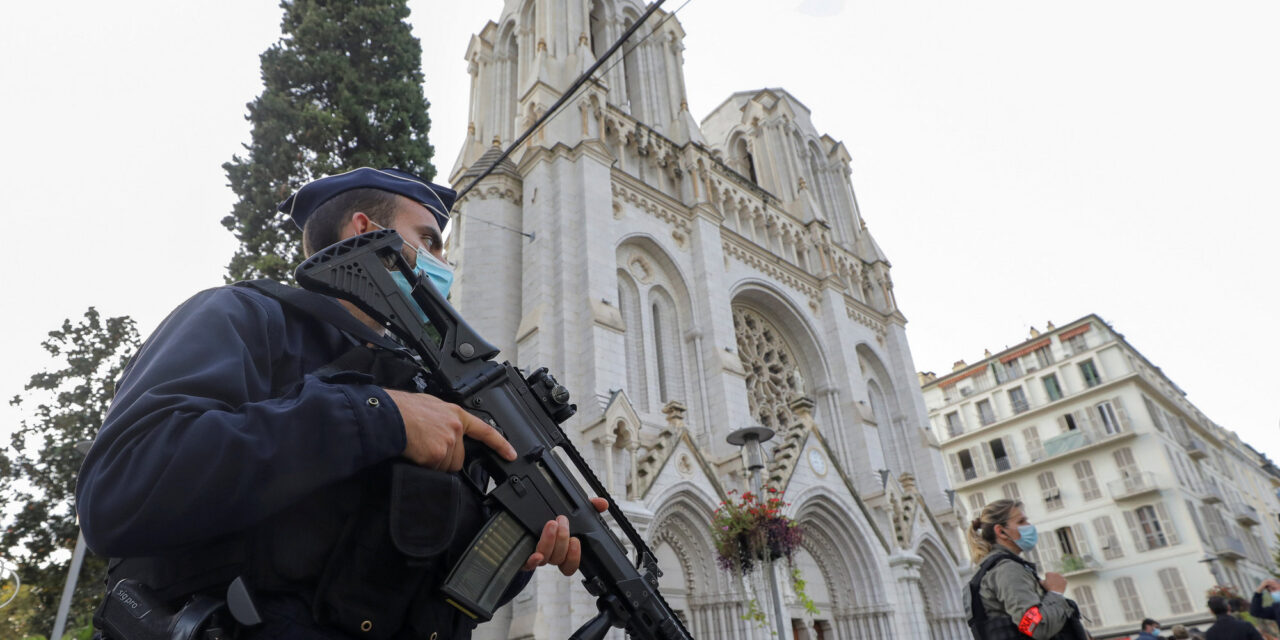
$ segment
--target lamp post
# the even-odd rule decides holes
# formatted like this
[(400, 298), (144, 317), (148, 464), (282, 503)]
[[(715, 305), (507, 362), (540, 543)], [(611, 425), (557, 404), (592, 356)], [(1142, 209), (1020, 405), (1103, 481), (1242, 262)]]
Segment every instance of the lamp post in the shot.
[[(760, 500), (762, 492), (762, 484), (761, 473), (765, 465), (765, 459), (762, 444), (774, 436), (774, 430), (763, 426), (753, 426), (736, 430), (727, 436), (727, 443), (743, 448), (746, 456), (752, 491)], [(772, 560), (766, 552), (763, 562), (772, 598), (777, 630), (777, 637), (781, 640), (787, 637), (780, 591), (773, 568)]]
[[(85, 554), (86, 548), (83, 532), (79, 531), (70, 566), (67, 579), (64, 586), (55, 620), (55, 625), (50, 640), (61, 640), (65, 627), (73, 595)], [(87, 454), (91, 441), (81, 441), (74, 445), (75, 450), (83, 457)]]

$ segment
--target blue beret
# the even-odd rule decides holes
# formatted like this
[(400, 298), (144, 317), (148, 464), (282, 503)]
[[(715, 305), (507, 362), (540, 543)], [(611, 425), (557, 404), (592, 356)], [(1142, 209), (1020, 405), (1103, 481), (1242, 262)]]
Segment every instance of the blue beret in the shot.
[(363, 167), (348, 172), (316, 179), (304, 185), (279, 205), (278, 210), (289, 215), (300, 230), (317, 208), (330, 199), (346, 191), (363, 188), (373, 188), (398, 194), (422, 205), (432, 212), (442, 231), (449, 220), (449, 212), (458, 194), (452, 189), (428, 182), (412, 174), (394, 169), (377, 169)]

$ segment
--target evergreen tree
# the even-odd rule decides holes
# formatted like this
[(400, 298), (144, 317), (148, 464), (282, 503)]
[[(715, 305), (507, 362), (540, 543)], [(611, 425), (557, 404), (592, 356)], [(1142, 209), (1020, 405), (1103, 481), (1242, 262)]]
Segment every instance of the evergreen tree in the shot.
[[(0, 454), (0, 519), (5, 528), (0, 533), (0, 555), (17, 564), (23, 592), (0, 619), (0, 637), (18, 638), (51, 632), (78, 533), (73, 506), (75, 481), (82, 457), (75, 444), (95, 438), (128, 358), (137, 350), (140, 339), (133, 320), (127, 316), (104, 318), (91, 306), (77, 325), (66, 319), (58, 330), (51, 331), (41, 347), (55, 360), (53, 369), (34, 374), (25, 387), (26, 394), (15, 396), (10, 402), (26, 415)], [(87, 553), (73, 600), (67, 629), (75, 629), (89, 624), (93, 610), (102, 597), (106, 560)]]
[(222, 223), (242, 242), (228, 266), (228, 281), (260, 277), (292, 281), (292, 269), (300, 261), (300, 233), (286, 215), (276, 214), (276, 206), (301, 185), (314, 178), (363, 166), (400, 168), (431, 180), (435, 172), (430, 162), (434, 151), (427, 140), (430, 123), (422, 87), (421, 46), (405, 21), (409, 13), (406, 0), (283, 0), (282, 38), (260, 56), (264, 92), (248, 105), (247, 119), (252, 123), (252, 141), (245, 157), (236, 156), (223, 167), (239, 200)]

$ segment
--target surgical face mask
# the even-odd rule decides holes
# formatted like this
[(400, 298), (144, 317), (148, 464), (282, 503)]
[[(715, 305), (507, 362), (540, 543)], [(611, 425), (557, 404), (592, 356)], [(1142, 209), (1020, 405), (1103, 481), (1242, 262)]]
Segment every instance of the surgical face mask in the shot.
[(1280, 603), (1280, 590), (1269, 591), (1274, 603)]
[(1038, 538), (1038, 533), (1034, 525), (1022, 525), (1017, 528), (1021, 537), (1013, 542), (1023, 551), (1029, 551), (1035, 546)]
[[(443, 297), (447, 299), (455, 276), (453, 267), (440, 260), (423, 248), (410, 244), (409, 246), (416, 251), (415, 271), (421, 275), (426, 275)], [(391, 275), (405, 296), (410, 298), (411, 285), (403, 274), (396, 270)], [(386, 229), (375, 222), (369, 222), (380, 229)]]

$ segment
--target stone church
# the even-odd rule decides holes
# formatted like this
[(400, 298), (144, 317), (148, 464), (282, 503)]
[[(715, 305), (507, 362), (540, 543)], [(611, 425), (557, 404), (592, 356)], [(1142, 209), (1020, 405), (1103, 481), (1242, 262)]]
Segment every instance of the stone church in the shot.
[[(657, 12), (564, 108), (457, 205), (449, 254), (459, 265), (453, 300), (469, 321), (519, 367), (547, 366), (574, 394), (579, 412), (563, 425), (659, 557), (664, 595), (698, 639), (772, 638), (774, 608), (763, 571), (738, 578), (717, 568), (709, 521), (729, 491), (749, 488), (743, 455), (725, 436), (744, 426), (763, 425), (775, 430), (764, 480), (788, 502), (785, 512), (806, 528), (796, 564), (819, 613), (801, 607), (785, 565), (776, 568), (790, 638), (966, 638), (959, 568), (967, 564), (938, 449), (922, 428), (928, 422), (886, 259), (867, 229), (852, 190), (849, 154), (843, 144), (815, 130), (808, 108), (782, 88), (733, 93), (699, 124), (688, 111), (682, 64), (683, 30), (673, 15)], [(471, 81), (469, 130), (450, 179), (458, 188), (472, 181), (638, 18), (644, 7), (634, 0), (508, 0), (500, 16), (472, 37), (466, 53)], [(595, 613), (594, 601), (576, 580), (545, 570), (476, 637), (563, 639)], [(753, 602), (771, 618), (764, 624), (744, 618)]]

